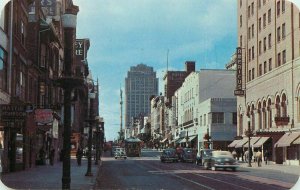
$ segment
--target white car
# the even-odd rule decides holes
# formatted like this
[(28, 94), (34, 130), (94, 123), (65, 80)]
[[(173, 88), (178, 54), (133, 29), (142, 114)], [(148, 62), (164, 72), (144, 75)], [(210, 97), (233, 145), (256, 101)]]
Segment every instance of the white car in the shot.
[(124, 148), (116, 148), (114, 155), (115, 159), (120, 158), (128, 159), (127, 158), (127, 156)]

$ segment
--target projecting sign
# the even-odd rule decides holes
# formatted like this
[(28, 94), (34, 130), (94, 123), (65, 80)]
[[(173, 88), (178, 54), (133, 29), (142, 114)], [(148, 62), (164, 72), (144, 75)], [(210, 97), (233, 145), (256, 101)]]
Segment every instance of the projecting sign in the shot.
[(76, 39), (75, 46), (75, 54), (79, 59), (80, 60), (84, 60), (85, 58), (85, 41), (82, 39)]
[(1, 112), (1, 120), (4, 122), (6, 122), (18, 120), (22, 120), (26, 117), (25, 106), (23, 105), (1, 105), (0, 114)]
[(236, 69), (237, 67), (236, 72), (236, 90), (234, 91), (234, 95), (237, 96), (243, 96), (244, 94), (244, 92), (242, 84), (242, 48), (238, 47), (236, 51)]
[(35, 109), (35, 122), (39, 125), (43, 125), (52, 124), (53, 120), (53, 111), (50, 109)]

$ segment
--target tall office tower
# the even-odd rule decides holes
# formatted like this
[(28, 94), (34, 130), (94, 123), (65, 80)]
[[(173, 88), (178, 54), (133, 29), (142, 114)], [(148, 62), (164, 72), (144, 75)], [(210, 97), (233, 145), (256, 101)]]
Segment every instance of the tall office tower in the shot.
[(150, 112), (150, 97), (153, 95), (158, 95), (158, 78), (156, 77), (156, 73), (153, 68), (148, 66), (144, 64), (139, 64), (130, 68), (125, 79), (125, 121), (126, 137), (131, 136), (130, 131), (134, 124), (134, 119), (140, 117), (147, 116)]
[(237, 100), (238, 126), (238, 135), (242, 136), (254, 134), (259, 137), (266, 137), (259, 144), (254, 146), (272, 151), (272, 160), (278, 163), (282, 163), (291, 164), (294, 157), (290, 156), (296, 152), (299, 156), (299, 151), (293, 143), (296, 138), (300, 136), (300, 40), (300, 13), (298, 8), (289, 1), (283, 0), (237, 0), (237, 26), (238, 30), (237, 37), (238, 44), (237, 57), (237, 69), (240, 76), (237, 78), (242, 80), (237, 90), (241, 92), (238, 96)]

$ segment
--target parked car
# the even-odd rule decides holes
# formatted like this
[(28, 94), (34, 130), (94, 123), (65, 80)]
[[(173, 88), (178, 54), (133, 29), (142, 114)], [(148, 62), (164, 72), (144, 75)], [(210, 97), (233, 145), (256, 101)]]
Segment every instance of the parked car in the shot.
[(202, 166), (203, 164), (203, 160), (206, 159), (210, 158), (212, 155), (212, 151), (215, 151), (212, 149), (201, 149), (198, 153), (196, 157), (196, 159), (195, 163), (198, 165)]
[(239, 167), (238, 162), (233, 158), (232, 154), (228, 151), (212, 151), (212, 157), (204, 159), (203, 160), (203, 164), (205, 169), (217, 170), (219, 168), (227, 169), (228, 168), (232, 169), (234, 172)]
[(181, 151), (180, 160), (182, 162), (192, 162), (194, 163), (196, 159), (196, 152), (191, 148), (184, 148), (182, 152)]
[(124, 148), (116, 148), (114, 154), (115, 159), (120, 158), (127, 159), (127, 156)]
[(176, 154), (176, 150), (172, 148), (168, 148), (168, 149), (163, 150), (162, 155), (161, 153), (160, 158), (161, 162), (168, 162), (166, 161), (173, 162), (178, 162), (178, 155)]

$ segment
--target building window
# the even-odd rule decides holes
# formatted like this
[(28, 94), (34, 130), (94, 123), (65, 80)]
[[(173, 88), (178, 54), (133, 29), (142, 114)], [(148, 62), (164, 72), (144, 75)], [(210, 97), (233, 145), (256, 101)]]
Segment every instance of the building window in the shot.
[(286, 12), (285, 11), (285, 0), (282, 0), (282, 13)]
[(277, 42), (280, 42), (281, 36), (280, 37), (281, 31), (280, 33), (281, 30), (279, 26), (277, 29)]
[(254, 2), (252, 2), (251, 5), (251, 13), (253, 16), (254, 12)]
[(282, 64), (285, 64), (286, 62), (286, 50), (283, 50), (282, 53)]
[(240, 37), (240, 47), (242, 47), (242, 34)]
[(7, 54), (0, 46), (0, 89), (1, 89), (5, 91), (9, 90), (8, 89), (8, 83), (7, 66)]
[(250, 6), (248, 6), (248, 18), (250, 18)]
[(259, 55), (261, 55), (261, 49), (262, 43), (263, 42), (259, 41)]
[(267, 71), (267, 62), (265, 60), (264, 65), (264, 75)]
[(285, 39), (286, 35), (286, 30), (285, 23), (283, 23), (282, 26), (282, 39)]
[(248, 31), (248, 40), (252, 39), (251, 38), (250, 33), (251, 35), (251, 28), (249, 26)]
[(264, 53), (266, 50), (266, 36), (264, 39), (263, 45), (264, 47), (263, 46), (264, 49)]
[(252, 24), (252, 38), (254, 38), (254, 24)]
[(268, 37), (268, 48), (271, 49), (272, 43), (271, 34), (269, 34)]
[(258, 0), (258, 8), (261, 8), (261, 0)]
[(263, 75), (262, 74), (262, 64), (259, 64), (259, 76)]
[(248, 73), (249, 73), (248, 76), (248, 81), (251, 81), (251, 70), (249, 70)]
[(206, 124), (206, 114), (204, 114), (204, 119), (203, 117), (204, 123), (204, 127)]
[(232, 114), (232, 124), (237, 124), (237, 114), (238, 113), (234, 112)]
[(273, 70), (272, 69), (272, 58), (270, 58), (269, 61), (269, 71)]
[(251, 48), (247, 51), (249, 51), (248, 60), (251, 61)]
[(242, 15), (240, 15), (240, 27), (242, 27)]
[(25, 45), (25, 30), (24, 23), (22, 20), (20, 23), (21, 27), (20, 25), (21, 33), (21, 41), (22, 45)]
[(277, 16), (280, 16), (280, 1), (278, 1), (277, 4)]
[(200, 116), (200, 126), (202, 126), (202, 116)]
[(271, 9), (269, 9), (268, 12), (268, 23), (271, 23)]
[(264, 14), (263, 17), (263, 26), (265, 29), (266, 25), (266, 14)]
[(278, 53), (277, 58), (277, 66), (278, 68), (281, 64), (281, 53)]
[(224, 123), (224, 112), (213, 112), (212, 115), (212, 124), (216, 124), (216, 123), (220, 124)]
[(254, 74), (255, 72), (254, 68), (252, 68), (252, 81), (254, 78)]
[(259, 33), (261, 30), (261, 16), (259, 19)]
[(254, 52), (255, 54), (254, 49), (254, 45), (252, 48), (252, 59), (253, 61), (255, 55)]
[(240, 8), (242, 5), (242, 1), (244, 0), (240, 0)]

